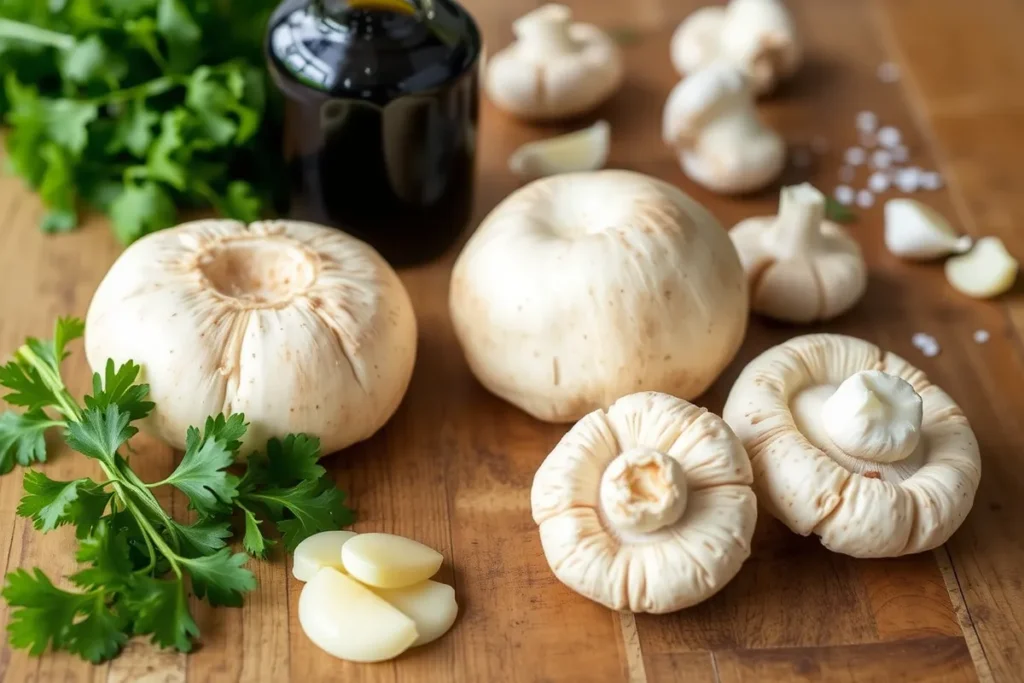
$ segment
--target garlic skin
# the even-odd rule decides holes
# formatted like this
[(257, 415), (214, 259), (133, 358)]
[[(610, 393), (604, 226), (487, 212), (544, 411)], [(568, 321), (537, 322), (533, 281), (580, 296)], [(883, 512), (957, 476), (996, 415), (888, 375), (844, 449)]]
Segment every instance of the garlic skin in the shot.
[(670, 54), (673, 65), (681, 75), (689, 75), (715, 62), (722, 62), (739, 68), (750, 80), (754, 92), (759, 95), (769, 93), (783, 80), (791, 76), (799, 67), (803, 58), (801, 45), (793, 21), (783, 3), (776, 0), (732, 0), (724, 7), (712, 6), (699, 9), (686, 18), (676, 29), (671, 39)]
[(319, 438), (325, 455), (372, 436), (390, 417), (401, 402), (411, 377), (416, 351), (416, 323), (409, 296), (393, 269), (368, 245), (338, 230), (299, 221), (265, 221), (248, 224), (230, 220), (200, 220), (146, 236), (129, 246), (112, 265), (93, 297), (86, 319), (85, 351), (92, 370), (101, 372), (109, 357), (119, 364), (131, 359), (140, 364), (156, 408), (141, 424), (142, 428), (181, 450), (189, 425), (202, 425), (209, 414), (243, 413), (250, 424), (241, 452), (264, 447), (267, 438), (302, 432)]
[(1006, 249), (1000, 238), (990, 236), (979, 239), (972, 250), (960, 256), (950, 258), (945, 265), (945, 272), (947, 280), (955, 289), (968, 296), (976, 298), (990, 298), (1006, 292), (1014, 285), (1019, 268), (1019, 263)]
[(954, 253), (963, 253), (971, 248), (973, 241), (970, 236), (958, 236), (947, 221), (936, 211), (916, 200), (905, 198), (888, 199), (884, 207), (885, 243), (888, 250), (898, 257), (909, 260), (928, 260)]
[(876, 370), (860, 371), (846, 379), (824, 403), (821, 416), (824, 428), (832, 442), (851, 455), (876, 462), (890, 463), (904, 460), (918, 447), (923, 411), (922, 399), (908, 382), (898, 377)]
[(772, 182), (783, 170), (786, 152), (784, 141), (775, 131), (767, 127), (758, 116), (753, 96), (745, 76), (736, 68), (720, 63), (714, 63), (689, 76), (674, 87), (668, 97), (663, 111), (662, 134), (665, 143), (676, 150), (683, 170), (690, 179), (712, 191), (722, 194), (738, 194), (756, 190)]
[(581, 115), (595, 108), (618, 90), (624, 78), (624, 68), (620, 51), (614, 41), (598, 27), (589, 24), (573, 22), (570, 8), (557, 4), (546, 4), (517, 19), (512, 26), (517, 41), (493, 55), (488, 61), (482, 84), (488, 96), (497, 107), (525, 120), (557, 120)]
[(563, 173), (593, 171), (602, 168), (607, 160), (610, 144), (610, 126), (607, 121), (602, 120), (584, 129), (548, 139), (529, 142), (518, 148), (509, 158), (509, 168), (513, 173), (526, 178), (537, 178)]

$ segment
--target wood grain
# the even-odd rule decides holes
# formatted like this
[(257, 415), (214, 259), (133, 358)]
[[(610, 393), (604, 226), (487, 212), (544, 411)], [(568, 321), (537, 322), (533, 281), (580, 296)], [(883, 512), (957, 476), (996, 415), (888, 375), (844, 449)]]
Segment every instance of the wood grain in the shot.
[[(354, 665), (329, 658), (304, 638), (295, 616), (300, 585), (282, 556), (251, 564), (261, 584), (242, 609), (215, 609), (192, 603), (204, 639), (193, 654), (161, 652), (136, 639), (117, 660), (96, 667), (57, 653), (36, 659), (4, 646), (0, 651), (0, 674), (4, 681), (368, 681), (372, 682), (667, 681), (1020, 681), (1024, 680), (1024, 541), (1019, 528), (1024, 516), (1024, 431), (1024, 286), (996, 302), (969, 301), (946, 286), (940, 266), (902, 263), (883, 250), (881, 206), (862, 210), (852, 227), (871, 265), (871, 280), (865, 300), (847, 316), (826, 325), (798, 329), (754, 320), (739, 357), (699, 402), (717, 412), (742, 365), (768, 346), (813, 328), (863, 336), (913, 361), (961, 403), (983, 446), (984, 472), (975, 510), (949, 544), (935, 553), (884, 561), (857, 561), (827, 552), (816, 539), (798, 537), (761, 511), (751, 557), (734, 581), (705, 603), (672, 616), (618, 615), (585, 600), (558, 583), (547, 567), (529, 511), (529, 489), (535, 469), (565, 428), (540, 424), (487, 393), (473, 380), (455, 341), (447, 314), (448, 275), (455, 250), (436, 263), (401, 273), (413, 299), (420, 330), (417, 365), (408, 396), (392, 420), (376, 437), (324, 461), (359, 513), (356, 529), (399, 532), (435, 547), (447, 557), (439, 578), (455, 586), (461, 613), (452, 632), (436, 643), (380, 665)], [(854, 114), (867, 109), (901, 130), (917, 165), (942, 170), (948, 188), (921, 197), (973, 235), (999, 234), (1019, 257), (1024, 257), (1024, 168), (1017, 159), (1024, 142), (1024, 45), (1024, 6), (1014, 0), (871, 0), (793, 0), (790, 4), (806, 41), (807, 63), (798, 77), (758, 108), (796, 150), (822, 139), (830, 146), (807, 167), (788, 167), (780, 184), (808, 180), (831, 193), (845, 148), (855, 143)], [(631, 29), (640, 39), (624, 47), (628, 77), (622, 92), (590, 117), (556, 126), (523, 126), (483, 102), (476, 221), (520, 183), (507, 172), (506, 157), (520, 144), (605, 117), (613, 126), (610, 166), (638, 170), (674, 182), (707, 206), (727, 228), (746, 216), (774, 214), (779, 186), (743, 198), (719, 198), (690, 184), (660, 140), (660, 112), (666, 94), (678, 79), (667, 62), (668, 39), (677, 22), (700, 4), (695, 0), (569, 0), (578, 16), (607, 27)], [(49, 238), (38, 233), (40, 202), (13, 178), (0, 179), (0, 354), (5, 357), (28, 335), (46, 335), (58, 314), (84, 314), (93, 290), (118, 251), (102, 219), (91, 219), (74, 234)], [(40, 534), (14, 512), (21, 495), (21, 474), (0, 477), (0, 562), (7, 568), (42, 566), (53, 578), (73, 571), (71, 530)], [(510, 22), (540, 0), (467, 0), (492, 52), (511, 39)], [(172, 451), (140, 436), (133, 461), (145, 479), (160, 479), (175, 463)], [(87, 460), (60, 449), (43, 468), (54, 478), (96, 475)], [(86, 388), (88, 370), (78, 346), (66, 365), (74, 393)], [(909, 340), (918, 331), (937, 337), (941, 355), (924, 359)], [(902, 81), (887, 85), (876, 78), (877, 65), (892, 60), (902, 67)], [(183, 499), (160, 491), (175, 516), (186, 516)], [(992, 333), (984, 347), (971, 340), (976, 328)], [(9, 617), (0, 603), (0, 624)]]

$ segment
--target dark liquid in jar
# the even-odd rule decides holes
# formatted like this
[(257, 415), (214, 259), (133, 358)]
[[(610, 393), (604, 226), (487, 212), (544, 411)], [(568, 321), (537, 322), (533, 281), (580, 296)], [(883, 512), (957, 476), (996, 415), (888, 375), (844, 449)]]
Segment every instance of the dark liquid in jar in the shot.
[(477, 28), (464, 9), (446, 0), (349, 0), (333, 2), (285, 2), (271, 21), (267, 43), (269, 68), (285, 99), (285, 155), (291, 182), (293, 217), (334, 226), (370, 243), (393, 265), (411, 265), (437, 257), (456, 241), (471, 215), (478, 106), (477, 73), (481, 44)]

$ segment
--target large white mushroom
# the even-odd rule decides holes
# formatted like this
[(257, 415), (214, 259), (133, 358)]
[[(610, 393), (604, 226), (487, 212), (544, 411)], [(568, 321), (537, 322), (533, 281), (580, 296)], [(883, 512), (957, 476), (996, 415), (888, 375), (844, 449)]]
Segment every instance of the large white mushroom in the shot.
[(731, 580), (749, 555), (756, 518), (756, 503), (752, 490), (750, 464), (740, 442), (721, 418), (685, 401), (663, 394), (647, 392), (622, 397), (607, 410), (595, 410), (576, 423), (547, 457), (535, 475), (531, 496), (533, 518), (539, 526), (544, 555), (560, 581), (588, 598), (616, 610), (662, 613), (678, 610), (707, 599)]
[(450, 308), (455, 331), (472, 371), (486, 388), (541, 420), (570, 422), (633, 391), (662, 391), (688, 400), (702, 394), (732, 359), (744, 337), (748, 307), (746, 278), (726, 232), (705, 209), (669, 183), (637, 173), (610, 170), (552, 176), (530, 183), (502, 201), (483, 222), (456, 261), (451, 281)]
[(794, 338), (761, 354), (744, 369), (731, 390), (722, 416), (742, 441), (751, 458), (756, 496), (767, 510), (799, 535), (817, 534), (828, 549), (858, 557), (890, 557), (930, 550), (949, 539), (971, 509), (982, 471), (977, 441), (963, 412), (951, 398), (908, 362), (867, 342), (847, 336), (822, 334)]
[(142, 426), (168, 443), (182, 449), (188, 426), (202, 426), (208, 415), (243, 412), (250, 425), (245, 444), (261, 445), (267, 438), (300, 431), (320, 438), (325, 454), (369, 437), (396, 411), (410, 380), (416, 352), (416, 323), (409, 297), (397, 275), (370, 246), (342, 232), (305, 222), (271, 221), (248, 224), (227, 220), (202, 220), (149, 235), (127, 248), (112, 266), (93, 297), (86, 321), (86, 352), (92, 369), (101, 372), (108, 358), (120, 364), (130, 359), (140, 364), (156, 408)]

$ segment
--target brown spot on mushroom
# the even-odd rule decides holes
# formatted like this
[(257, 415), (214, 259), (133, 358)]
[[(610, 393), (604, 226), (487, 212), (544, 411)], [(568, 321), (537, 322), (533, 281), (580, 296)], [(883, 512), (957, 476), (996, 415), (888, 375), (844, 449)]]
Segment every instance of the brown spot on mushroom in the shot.
[(881, 479), (881, 474), (877, 471), (868, 471), (863, 474), (863, 476), (868, 479)]

